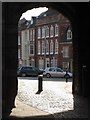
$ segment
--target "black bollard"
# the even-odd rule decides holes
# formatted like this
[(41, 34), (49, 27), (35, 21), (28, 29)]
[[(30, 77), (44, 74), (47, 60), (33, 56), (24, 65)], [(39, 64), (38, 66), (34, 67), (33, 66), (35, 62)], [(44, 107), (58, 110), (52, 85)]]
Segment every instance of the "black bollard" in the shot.
[(66, 83), (67, 83), (69, 78), (67, 69), (66, 71), (65, 77), (66, 79)]
[(43, 79), (43, 75), (38, 75), (38, 92), (44, 91), (43, 90), (43, 84), (42, 86)]

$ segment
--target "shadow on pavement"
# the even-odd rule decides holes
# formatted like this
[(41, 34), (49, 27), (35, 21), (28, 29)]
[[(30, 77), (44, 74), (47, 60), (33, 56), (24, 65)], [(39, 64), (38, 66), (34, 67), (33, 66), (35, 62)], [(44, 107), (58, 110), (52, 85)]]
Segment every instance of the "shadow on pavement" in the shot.
[(77, 120), (80, 119), (81, 120), (85, 120), (83, 119), (88, 120), (88, 100), (89, 99), (78, 96), (74, 96), (74, 109), (72, 110), (67, 111), (63, 112), (55, 113), (50, 115), (36, 116), (25, 117), (21, 117), (11, 116), (12, 117), (9, 116), (5, 118), (5, 115), (4, 118), (1, 120), (42, 120), (40, 119), (45, 120), (75, 120), (73, 119)]

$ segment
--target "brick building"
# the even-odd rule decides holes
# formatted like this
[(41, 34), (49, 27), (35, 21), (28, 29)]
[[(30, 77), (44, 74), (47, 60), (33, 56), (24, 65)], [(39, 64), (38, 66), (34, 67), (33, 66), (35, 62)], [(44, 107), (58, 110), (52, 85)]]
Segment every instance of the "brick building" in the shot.
[(61, 67), (65, 69), (68, 68), (70, 72), (71, 70), (72, 72), (72, 63), (73, 59), (72, 52), (73, 52), (72, 47), (72, 31), (70, 21), (65, 17), (57, 11), (51, 9), (47, 9), (49, 10), (45, 12), (40, 15), (36, 20), (36, 40), (37, 44), (36, 48), (37, 54), (36, 52), (37, 58), (37, 66), (42, 69), (47, 67), (50, 66), (56, 66)]
[[(72, 72), (73, 55), (72, 38), (72, 28), (70, 22), (67, 18), (57, 11), (56, 11), (52, 9), (48, 9), (47, 11), (39, 15), (37, 18), (33, 17), (32, 18), (32, 19), (29, 23), (27, 20), (26, 24), (28, 22), (27, 26), (23, 29), (19, 30), (21, 31), (21, 41), (23, 41), (23, 43), (21, 46), (23, 45), (24, 46), (20, 48), (24, 50), (21, 50), (24, 57), (22, 57), (22, 65), (30, 65), (38, 67), (41, 69), (43, 69), (50, 66), (55, 66), (60, 67), (64, 69), (68, 68), (68, 70)], [(23, 40), (27, 38), (22, 35), (26, 33), (24, 32), (27, 30), (29, 31), (27, 33), (28, 39), (27, 42), (25, 43), (26, 40)], [(26, 53), (25, 54), (26, 49), (25, 51), (26, 48), (28, 52)], [(26, 44), (27, 44), (28, 47), (25, 47)], [(25, 21), (24, 24), (25, 26)], [(26, 56), (27, 54), (27, 58)]]

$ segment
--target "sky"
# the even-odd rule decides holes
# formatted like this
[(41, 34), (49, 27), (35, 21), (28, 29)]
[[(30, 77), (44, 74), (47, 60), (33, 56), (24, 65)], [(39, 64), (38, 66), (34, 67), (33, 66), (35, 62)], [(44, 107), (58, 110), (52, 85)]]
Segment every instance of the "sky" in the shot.
[(33, 8), (32, 10), (28, 10), (24, 13), (22, 15), (20, 18), (21, 19), (25, 18), (27, 20), (31, 20), (31, 17), (34, 16), (38, 16), (43, 12), (47, 11), (49, 9), (45, 7), (40, 7), (38, 8)]

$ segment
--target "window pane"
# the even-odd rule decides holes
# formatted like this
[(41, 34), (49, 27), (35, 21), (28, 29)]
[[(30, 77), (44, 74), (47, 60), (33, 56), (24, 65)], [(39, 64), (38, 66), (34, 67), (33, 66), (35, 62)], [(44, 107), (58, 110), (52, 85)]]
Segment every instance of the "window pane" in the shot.
[(58, 42), (56, 38), (55, 43), (55, 54), (58, 54)]
[(49, 27), (47, 27), (46, 30), (46, 37), (49, 37)]
[(50, 37), (53, 37), (54, 35), (54, 29), (52, 25), (51, 24), (50, 31)]
[(46, 37), (45, 36), (45, 30), (43, 26), (42, 31), (42, 38)]
[(46, 53), (45, 52), (45, 44), (43, 40), (42, 42), (42, 54)]
[(42, 29), (38, 28), (38, 38), (42, 37), (41, 36), (41, 30)]
[(38, 53), (39, 55), (41, 50), (40, 49), (40, 41), (38, 41)]
[(50, 54), (53, 54), (53, 41), (51, 39), (50, 46)]
[(47, 39), (46, 44), (46, 54), (49, 54), (49, 43)]

